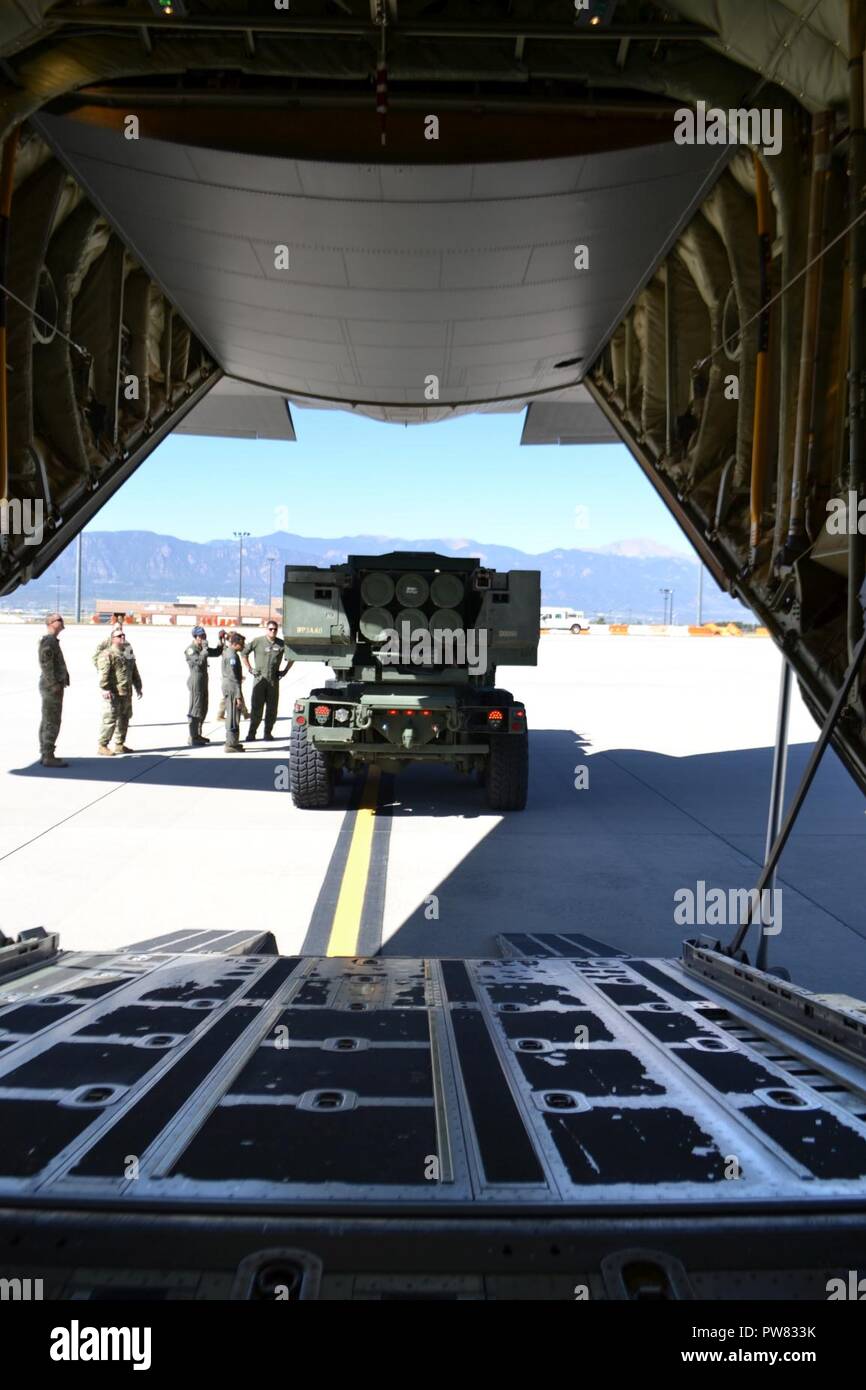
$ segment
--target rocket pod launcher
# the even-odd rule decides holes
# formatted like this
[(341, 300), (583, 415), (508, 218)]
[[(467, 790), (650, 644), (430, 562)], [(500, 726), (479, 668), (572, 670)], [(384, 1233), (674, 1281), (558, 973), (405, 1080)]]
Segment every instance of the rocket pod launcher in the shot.
[[(394, 552), (380, 556), (349, 556), (346, 563), (332, 568), (285, 567), (283, 634), (292, 659), (323, 662), (359, 681), (374, 682), (394, 678), (394, 668), (408, 667), (409, 678), (417, 679), (425, 646), (420, 634), (429, 633), (431, 653), (438, 645), (442, 657), (428, 664), (452, 681), (464, 666), (470, 676), (482, 677), (495, 671), (497, 664), (536, 665), (539, 633), (540, 576), (537, 571), (500, 572), (482, 567), (478, 559), (457, 559), (428, 552)], [(381, 658), (407, 654), (403, 639), (407, 623), (419, 656), (405, 663)], [(396, 633), (401, 647), (392, 653), (387, 634)], [(454, 635), (450, 644), (445, 638), (446, 632)]]
[(330, 805), (338, 773), (373, 765), (395, 772), (409, 761), (449, 761), (462, 772), (477, 771), (495, 810), (523, 809), (528, 765), (525, 709), (510, 693), (494, 686), (497, 665), (536, 665), (539, 635), (540, 575), (538, 571), (499, 572), (482, 566), (479, 559), (446, 557), (432, 552), (394, 552), (377, 556), (349, 556), (346, 563), (331, 568), (286, 566), (283, 593), (283, 631), (288, 655), (294, 660), (327, 663), (336, 678), (294, 706), (291, 787), (296, 804), (309, 808)]

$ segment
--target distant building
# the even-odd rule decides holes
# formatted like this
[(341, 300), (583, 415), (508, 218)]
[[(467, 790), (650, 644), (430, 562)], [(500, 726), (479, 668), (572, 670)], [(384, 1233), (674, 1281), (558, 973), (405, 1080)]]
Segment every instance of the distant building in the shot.
[[(125, 600), (113, 599), (96, 599), (93, 622), (109, 623), (115, 614), (124, 613), (127, 622), (157, 625), (177, 625), (187, 627), (199, 624), (213, 626), (253, 626), (264, 625), (268, 618), (267, 605), (256, 603), (248, 599), (241, 599), (241, 617), (238, 625), (238, 598), (190, 596), (184, 595), (175, 601), (131, 599)], [(272, 615), (281, 620), (279, 596), (272, 605)]]

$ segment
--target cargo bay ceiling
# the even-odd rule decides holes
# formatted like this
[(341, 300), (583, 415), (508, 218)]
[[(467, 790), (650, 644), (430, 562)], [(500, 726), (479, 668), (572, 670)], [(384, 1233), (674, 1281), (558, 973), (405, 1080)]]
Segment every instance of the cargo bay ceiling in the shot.
[[(525, 410), (524, 443), (622, 439), (719, 582), (753, 608), (786, 651), (815, 715), (827, 713), (860, 630), (865, 536), (831, 533), (827, 503), (864, 494), (863, 193), (866, 182), (858, 69), (865, 34), (862, 0), (683, 0), (663, 5), (637, 0), (309, 0), (239, 4), (232, 0), (118, 0), (114, 3), (20, 0), (0, 8), (0, 253), (8, 326), (0, 332), (0, 489), (11, 501), (43, 504), (45, 535), (32, 546), (7, 527), (0, 539), (0, 594), (41, 572), (171, 430), (293, 439), (292, 401), (415, 425), (474, 410)], [(755, 147), (675, 142), (675, 111), (699, 105), (768, 112), (782, 139)], [(863, 699), (855, 688), (833, 741), (863, 787), (866, 783)]]

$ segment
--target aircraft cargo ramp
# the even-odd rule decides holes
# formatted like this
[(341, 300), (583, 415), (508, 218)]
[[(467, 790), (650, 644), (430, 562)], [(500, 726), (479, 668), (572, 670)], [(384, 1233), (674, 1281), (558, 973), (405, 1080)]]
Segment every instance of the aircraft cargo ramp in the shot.
[[(276, 957), (266, 934), (170, 933), (116, 952), (58, 953), (56, 935), (33, 936), (0, 951), (0, 1237), (26, 1231), (26, 1246), (16, 1250), (16, 1274), (44, 1278), (47, 1297), (159, 1296), (188, 1298), (247, 1297), (255, 1278), (292, 1280), (293, 1297), (575, 1297), (575, 1285), (596, 1298), (824, 1298), (827, 1279), (856, 1265), (863, 1243), (862, 1179), (866, 1174), (866, 1014), (830, 1005), (704, 947), (686, 946), (683, 962), (629, 957), (588, 938), (536, 937), (534, 955), (482, 961)], [(782, 994), (791, 1015), (784, 1023), (761, 1002)], [(132, 1233), (147, 1237), (131, 1270)]]

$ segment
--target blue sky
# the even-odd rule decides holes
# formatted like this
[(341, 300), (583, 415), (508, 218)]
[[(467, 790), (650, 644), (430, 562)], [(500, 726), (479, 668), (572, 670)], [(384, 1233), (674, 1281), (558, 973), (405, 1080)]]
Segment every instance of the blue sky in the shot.
[(624, 446), (519, 446), (524, 413), (467, 416), (437, 424), (407, 427), (379, 423), (341, 411), (293, 409), (297, 443), (173, 436), (158, 448), (92, 521), (90, 530), (147, 530), (200, 542), (228, 536), (238, 528), (260, 536), (280, 529), (307, 536), (378, 535), (409, 538), (469, 538), (537, 553), (558, 548), (594, 548), (624, 539), (647, 538), (688, 555), (689, 545)]

